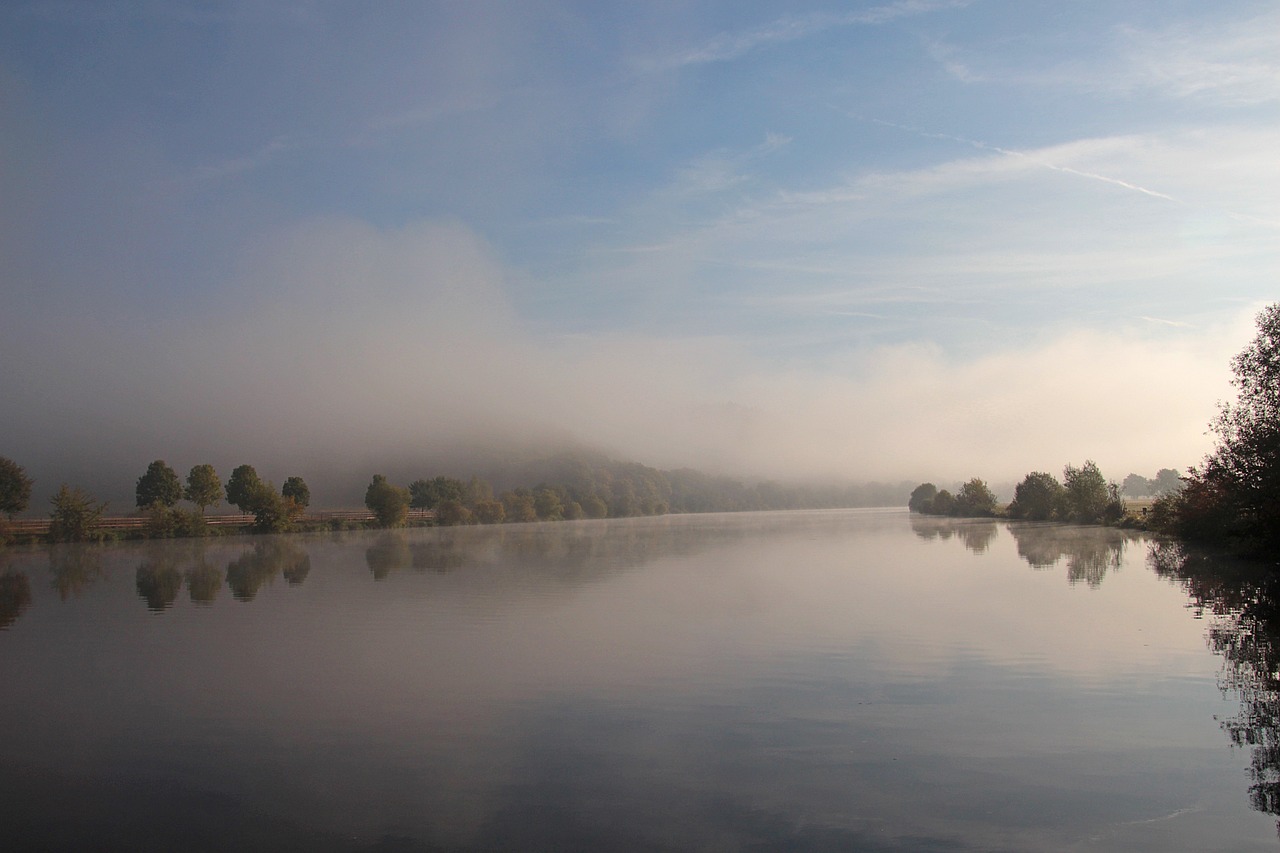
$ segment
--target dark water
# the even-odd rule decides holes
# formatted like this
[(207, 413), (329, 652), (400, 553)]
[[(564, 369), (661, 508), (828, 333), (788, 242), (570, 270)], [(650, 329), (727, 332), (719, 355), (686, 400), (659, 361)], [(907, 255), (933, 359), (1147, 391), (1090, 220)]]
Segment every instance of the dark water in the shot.
[(1280, 704), (1271, 630), (1280, 625), (1273, 584), (1232, 563), (1174, 552), (1112, 530), (910, 518), (904, 511), (732, 515), (31, 550), (0, 551), (0, 850), (871, 850), (1275, 850)]

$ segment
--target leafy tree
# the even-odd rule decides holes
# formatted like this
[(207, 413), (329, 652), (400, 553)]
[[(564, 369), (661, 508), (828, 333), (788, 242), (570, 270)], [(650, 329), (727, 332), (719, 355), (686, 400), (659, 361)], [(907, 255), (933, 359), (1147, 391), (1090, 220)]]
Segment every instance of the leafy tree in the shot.
[(1174, 502), (1175, 530), (1184, 534), (1211, 538), (1234, 537), (1248, 549), (1272, 554), (1280, 543), (1280, 302), (1267, 306), (1257, 317), (1258, 331), (1252, 342), (1232, 360), (1233, 385), (1237, 390), (1237, 401), (1223, 405), (1211, 428), (1217, 437), (1217, 446), (1199, 470), (1190, 470), (1183, 493), (1189, 493), (1185, 501)]
[(255, 496), (259, 493), (262, 482), (256, 471), (252, 466), (245, 464), (234, 469), (226, 485), (226, 496), (228, 503), (247, 513), (251, 512)]
[(547, 488), (542, 488), (533, 497), (536, 516), (542, 520), (562, 520), (564, 508), (559, 495), (554, 490)]
[(1062, 512), (1065, 498), (1065, 490), (1055, 477), (1045, 472), (1031, 472), (1015, 488), (1015, 497), (1009, 508), (1009, 513), (1012, 517), (1041, 521), (1051, 519)]
[(1067, 464), (1064, 470), (1065, 509), (1069, 520), (1087, 524), (1118, 520), (1123, 514), (1123, 504), (1119, 497), (1119, 487), (1106, 481), (1095, 462), (1088, 460), (1079, 469)]
[(283, 532), (288, 530), (299, 511), (295, 502), (276, 492), (274, 485), (269, 482), (259, 481), (253, 491), (248, 497), (245, 509), (255, 516), (254, 530), (264, 533)]
[(533, 498), (526, 490), (516, 490), (502, 493), (500, 500), (503, 504), (506, 520), (510, 522), (529, 522), (536, 521), (538, 517)]
[(592, 493), (586, 496), (581, 502), (583, 511), (587, 517), (595, 519), (600, 519), (608, 517), (609, 513), (609, 508), (605, 501), (597, 494)]
[(491, 501), (494, 497), (492, 486), (486, 481), (473, 475), (464, 488), (463, 504), (473, 508), (483, 501)]
[(1159, 495), (1179, 490), (1182, 486), (1181, 478), (1178, 470), (1165, 468), (1158, 471), (1156, 477), (1153, 481), (1149, 481), (1151, 485), (1151, 494)]
[(974, 478), (963, 484), (956, 496), (956, 514), (973, 517), (982, 517), (994, 515), (996, 504), (996, 498), (984, 481), (978, 478)]
[(477, 502), (473, 508), (473, 515), (480, 524), (495, 524), (503, 522), (505, 518), (505, 508), (499, 500), (488, 499)]
[(6, 457), (0, 457), (0, 511), (11, 517), (25, 510), (29, 502), (33, 483), (22, 467)]
[(150, 464), (146, 472), (136, 482), (136, 507), (145, 508), (157, 504), (166, 507), (170, 507), (183, 497), (183, 489), (177, 473), (162, 460), (158, 459)]
[(1155, 491), (1153, 482), (1147, 478), (1135, 473), (1129, 473), (1121, 484), (1121, 493), (1133, 497), (1143, 497), (1151, 495)]
[(946, 488), (938, 491), (934, 498), (930, 501), (928, 513), (936, 515), (955, 515), (956, 499)]
[(203, 515), (207, 507), (215, 505), (223, 498), (223, 487), (221, 481), (212, 465), (207, 464), (193, 466), (188, 475), (184, 497), (197, 506)]
[(281, 490), (283, 497), (291, 500), (301, 509), (309, 506), (311, 497), (308, 486), (302, 478), (294, 476), (287, 478)]
[(409, 491), (411, 500), (410, 505), (416, 509), (432, 509), (442, 502), (448, 500), (456, 501), (460, 503), (464, 502), (467, 486), (459, 480), (442, 476), (438, 476), (430, 480), (419, 479), (410, 484)]
[(927, 508), (939, 491), (933, 483), (922, 483), (913, 490), (909, 498), (908, 505), (909, 510), (916, 512), (925, 512)]
[(472, 512), (460, 502), (456, 500), (444, 500), (436, 506), (436, 520), (439, 525), (446, 526), (452, 526), (475, 523)]
[(51, 499), (52, 507), (49, 539), (54, 542), (78, 542), (102, 539), (101, 520), (107, 504), (98, 502), (78, 487), (72, 489), (64, 483)]
[(406, 489), (390, 484), (384, 475), (379, 474), (374, 476), (366, 491), (365, 504), (374, 515), (379, 525), (383, 527), (398, 527), (404, 524), (410, 504), (410, 492)]

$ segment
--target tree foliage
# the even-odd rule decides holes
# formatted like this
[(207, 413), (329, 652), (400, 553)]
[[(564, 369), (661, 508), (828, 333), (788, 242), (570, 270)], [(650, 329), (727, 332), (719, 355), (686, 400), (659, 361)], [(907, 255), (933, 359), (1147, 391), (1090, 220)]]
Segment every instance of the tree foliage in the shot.
[(24, 511), (27, 507), (30, 499), (33, 482), (26, 474), (24, 468), (6, 457), (0, 457), (0, 511), (11, 517)]
[(187, 484), (184, 495), (186, 499), (197, 506), (202, 514), (210, 506), (216, 505), (223, 497), (223, 488), (220, 478), (211, 464), (202, 464), (192, 467), (187, 477)]
[(262, 481), (253, 466), (245, 464), (234, 469), (226, 485), (226, 496), (228, 503), (247, 513), (252, 512), (252, 508), (255, 498), (260, 492)]
[(309, 507), (311, 498), (309, 488), (301, 477), (291, 476), (284, 483), (281, 490), (282, 496), (293, 501), (299, 509)]
[(410, 494), (408, 490), (391, 484), (384, 475), (376, 474), (366, 490), (365, 505), (374, 514), (378, 524), (383, 527), (398, 527), (404, 524), (410, 504)]
[(1068, 464), (1064, 469), (1064, 514), (1067, 520), (1087, 524), (1118, 520), (1123, 516), (1124, 508), (1120, 498), (1118, 485), (1107, 482), (1096, 463), (1087, 459), (1080, 469)]
[(183, 497), (183, 490), (177, 472), (162, 460), (158, 459), (149, 464), (146, 472), (136, 481), (136, 507), (146, 508), (156, 504), (166, 507), (170, 507)]
[(981, 517), (994, 515), (996, 507), (996, 498), (984, 481), (975, 477), (963, 484), (956, 496), (955, 505), (955, 514), (970, 517)]
[(101, 520), (107, 504), (98, 502), (78, 487), (72, 488), (64, 484), (51, 499), (52, 509), (49, 537), (52, 542), (81, 542), (102, 539)]
[(914, 489), (911, 494), (908, 501), (908, 507), (910, 511), (917, 512), (926, 512), (931, 504), (938, 491), (936, 486), (932, 483), (927, 482), (921, 484)]
[(1189, 470), (1183, 489), (1161, 501), (1152, 510), (1174, 531), (1188, 537), (1210, 539), (1232, 538), (1246, 549), (1272, 554), (1280, 543), (1280, 302), (1266, 307), (1257, 317), (1258, 331), (1251, 343), (1232, 360), (1233, 384), (1237, 391), (1236, 401), (1224, 404), (1211, 426), (1218, 444), (1200, 468)]
[(1045, 472), (1031, 472), (1015, 488), (1015, 497), (1009, 508), (1009, 513), (1011, 517), (1040, 521), (1050, 520), (1060, 515), (1064, 508), (1065, 490), (1056, 478)]

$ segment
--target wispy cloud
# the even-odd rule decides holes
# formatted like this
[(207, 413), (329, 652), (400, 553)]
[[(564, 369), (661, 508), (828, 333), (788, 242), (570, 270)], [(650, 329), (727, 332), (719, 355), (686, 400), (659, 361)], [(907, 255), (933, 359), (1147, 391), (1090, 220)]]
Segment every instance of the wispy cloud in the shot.
[(840, 14), (824, 13), (782, 17), (757, 28), (719, 34), (700, 45), (659, 57), (638, 62), (640, 69), (651, 72), (676, 70), (685, 67), (734, 60), (763, 47), (800, 40), (837, 28), (880, 25), (902, 18), (970, 5), (971, 0), (898, 0), (892, 3), (863, 11)]

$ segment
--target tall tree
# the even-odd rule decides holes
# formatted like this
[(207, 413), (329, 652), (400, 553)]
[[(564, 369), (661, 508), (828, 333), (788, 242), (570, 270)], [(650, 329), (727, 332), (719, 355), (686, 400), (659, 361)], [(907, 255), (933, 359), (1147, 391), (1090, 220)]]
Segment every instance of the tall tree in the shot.
[(368, 509), (373, 512), (379, 525), (383, 527), (397, 527), (404, 524), (410, 503), (409, 490), (392, 485), (384, 475), (376, 474), (366, 491), (365, 502)]
[(226, 496), (228, 503), (237, 507), (243, 512), (252, 512), (255, 499), (260, 493), (262, 482), (253, 466), (243, 464), (234, 469), (226, 485)]
[(1048, 520), (1059, 514), (1064, 506), (1065, 490), (1055, 477), (1046, 472), (1031, 472), (1015, 488), (1015, 497), (1009, 508), (1009, 513), (1012, 517), (1041, 521)]
[(25, 510), (30, 500), (32, 481), (26, 474), (24, 469), (16, 463), (5, 457), (0, 457), (0, 510), (11, 517)]
[(284, 483), (281, 490), (283, 498), (291, 499), (299, 508), (305, 508), (309, 506), (311, 498), (309, 488), (301, 477), (291, 476)]
[(49, 535), (52, 542), (76, 542), (94, 540), (101, 537), (101, 520), (107, 503), (99, 503), (78, 487), (71, 488), (64, 484), (51, 500), (53, 506)]
[(187, 478), (187, 485), (184, 496), (198, 507), (203, 515), (207, 507), (217, 504), (223, 498), (223, 486), (213, 466), (209, 464), (202, 464), (193, 467), (190, 471)]
[(158, 504), (165, 507), (170, 507), (183, 497), (183, 489), (177, 473), (162, 460), (158, 459), (149, 464), (147, 471), (136, 482), (136, 507), (145, 508)]

